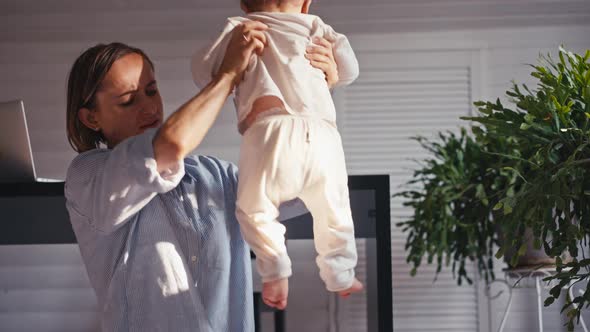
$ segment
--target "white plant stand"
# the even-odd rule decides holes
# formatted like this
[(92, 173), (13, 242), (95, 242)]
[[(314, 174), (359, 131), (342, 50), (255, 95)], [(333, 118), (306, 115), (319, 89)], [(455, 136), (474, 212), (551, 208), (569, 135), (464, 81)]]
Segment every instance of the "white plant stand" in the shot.
[[(492, 300), (500, 296), (504, 292), (502, 291), (491, 297), (490, 290), (492, 284), (497, 283), (503, 284), (507, 288), (508, 294), (508, 300), (498, 332), (503, 332), (507, 320), (510, 313), (512, 302), (512, 293), (514, 288), (535, 288), (537, 295), (537, 313), (539, 332), (543, 332), (543, 304), (542, 293), (543, 289), (550, 289), (554, 286), (554, 282), (544, 282), (543, 279), (549, 276), (555, 275), (557, 272), (555, 266), (545, 266), (541, 267), (523, 267), (504, 270), (504, 279), (496, 279), (489, 284), (486, 289), (486, 295)], [(570, 284), (565, 286), (564, 289), (568, 289), (569, 298), (574, 298), (573, 289)], [(580, 318), (580, 325), (585, 332), (589, 332), (582, 316)], [(572, 305), (577, 309), (577, 304)]]

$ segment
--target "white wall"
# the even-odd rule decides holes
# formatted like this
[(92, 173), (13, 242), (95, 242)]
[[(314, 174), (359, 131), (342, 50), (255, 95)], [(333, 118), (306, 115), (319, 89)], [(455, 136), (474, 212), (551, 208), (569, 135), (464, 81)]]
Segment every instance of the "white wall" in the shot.
[[(398, 0), (316, 0), (313, 9), (338, 30), (349, 35), (361, 62), (361, 79), (348, 90), (338, 91), (335, 95), (350, 173), (392, 173), (392, 192), (407, 176), (405, 157), (418, 157), (423, 153), (405, 139), (416, 130), (426, 134), (437, 130), (458, 127), (457, 116), (470, 113), (472, 100), (500, 97), (512, 81), (529, 82), (527, 63), (534, 63), (539, 52), (555, 51), (560, 43), (577, 52), (590, 47), (590, 2), (583, 0)], [(0, 5), (0, 100), (21, 98), (25, 101), (34, 154), (40, 176), (64, 178), (67, 165), (74, 155), (65, 138), (65, 86), (69, 66), (82, 50), (99, 42), (122, 41), (145, 49), (155, 62), (167, 116), (195, 92), (188, 70), (188, 57), (201, 41), (215, 34), (226, 16), (239, 14), (235, 0), (201, 1), (113, 0), (103, 1), (57, 0), (53, 1), (3, 0)], [(443, 275), (436, 284), (432, 284), (433, 268), (423, 267), (416, 278), (409, 278), (403, 250), (404, 235), (393, 229), (394, 281), (394, 328), (398, 331), (451, 331), (496, 330), (501, 304), (489, 303), (477, 288), (456, 288), (448, 275)], [(79, 290), (83, 279), (77, 266), (76, 282), (54, 285), (62, 275), (49, 273), (44, 283), (18, 277), (19, 261), (34, 274), (52, 267), (35, 259), (36, 252), (12, 247), (0, 249), (0, 322), (20, 321), (48, 331), (50, 323), (68, 320), (68, 308), (84, 311), (81, 322), (94, 322), (87, 312), (93, 308), (87, 290)], [(390, 71), (393, 81), (379, 86), (384, 108), (392, 96), (391, 129), (383, 128), (384, 138), (352, 130), (363, 125), (356, 113), (362, 111), (364, 105), (350, 101), (367, 92), (366, 88), (380, 66)], [(226, 107), (202, 146), (196, 151), (236, 161), (239, 141), (232, 107)], [(526, 290), (519, 301), (524, 305), (508, 324), (516, 331), (535, 330), (534, 303), (528, 300), (531, 293)], [(315, 319), (310, 331), (327, 331), (331, 330), (328, 313), (334, 305), (332, 298), (321, 296), (314, 300)], [(56, 302), (14, 302), (15, 292), (39, 291), (53, 300), (55, 287), (62, 290)], [(363, 305), (360, 300), (340, 307), (340, 326), (351, 327), (365, 319), (346, 312)], [(313, 265), (305, 265), (299, 274), (313, 276), (303, 282), (294, 280), (294, 284), (313, 292), (320, 289)], [(459, 78), (456, 85), (442, 89), (428, 79), (426, 67), (438, 70), (443, 81)], [(555, 306), (546, 312), (547, 329), (560, 330)], [(79, 263), (70, 251), (59, 247), (50, 251), (75, 265)], [(413, 92), (434, 87), (427, 102), (412, 97)], [(408, 213), (392, 202), (392, 221)], [(383, 147), (384, 151), (354, 144), (363, 140)], [(314, 254), (300, 248), (295, 255), (305, 257)], [(408, 111), (419, 100), (423, 109), (413, 112)], [(305, 302), (305, 298), (293, 291), (293, 301)], [(403, 72), (414, 80), (414, 85), (404, 83)], [(78, 297), (70, 305), (60, 304), (70, 296)], [(309, 317), (304, 311), (289, 317)], [(325, 308), (326, 316), (317, 315), (319, 308)], [(77, 305), (81, 301), (88, 302), (89, 307)], [(33, 264), (40, 264), (41, 270), (32, 269)], [(66, 291), (70, 284), (75, 289), (73, 293)], [(23, 260), (12, 258), (17, 252)]]

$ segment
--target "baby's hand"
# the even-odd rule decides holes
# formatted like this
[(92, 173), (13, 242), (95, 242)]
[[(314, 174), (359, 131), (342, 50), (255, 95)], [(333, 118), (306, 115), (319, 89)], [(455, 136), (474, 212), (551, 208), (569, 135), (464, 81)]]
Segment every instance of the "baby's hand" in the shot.
[(277, 280), (263, 283), (262, 296), (263, 302), (267, 305), (281, 310), (285, 309), (287, 304), (288, 290), (288, 279), (286, 278)]

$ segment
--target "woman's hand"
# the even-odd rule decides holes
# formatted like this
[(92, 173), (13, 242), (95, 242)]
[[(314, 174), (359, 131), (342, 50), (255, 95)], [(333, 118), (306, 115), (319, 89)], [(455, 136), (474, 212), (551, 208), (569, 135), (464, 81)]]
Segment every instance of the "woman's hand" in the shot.
[(230, 75), (234, 86), (242, 79), (243, 73), (246, 69), (250, 61), (251, 57), (254, 53), (261, 55), (266, 44), (266, 36), (264, 32), (268, 27), (263, 23), (255, 21), (249, 21), (235, 27), (230, 40), (223, 60), (219, 70), (216, 76)]
[(321, 70), (325, 73), (327, 83), (330, 88), (333, 88), (335, 84), (339, 81), (338, 70), (336, 62), (333, 55), (332, 44), (324, 38), (317, 37), (313, 39), (314, 44), (307, 47), (305, 56), (310, 62), (312, 66)]
[(171, 114), (161, 127), (153, 141), (154, 154), (158, 165), (158, 172), (167, 170), (174, 166), (199, 145), (212, 125), (225, 102), (234, 87), (242, 78), (243, 73), (247, 67), (254, 52), (261, 54), (266, 43), (265, 31), (267, 26), (259, 22), (252, 21), (236, 26), (233, 31), (228, 44), (225, 55), (219, 70), (211, 81), (199, 93), (184, 104), (175, 112)]

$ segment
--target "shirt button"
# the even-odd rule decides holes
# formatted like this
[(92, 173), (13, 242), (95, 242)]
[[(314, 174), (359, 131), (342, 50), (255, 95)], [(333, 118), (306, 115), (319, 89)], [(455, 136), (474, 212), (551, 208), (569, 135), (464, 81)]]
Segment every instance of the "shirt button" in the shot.
[(192, 256), (191, 259), (194, 263), (195, 262), (197, 261), (197, 256)]

